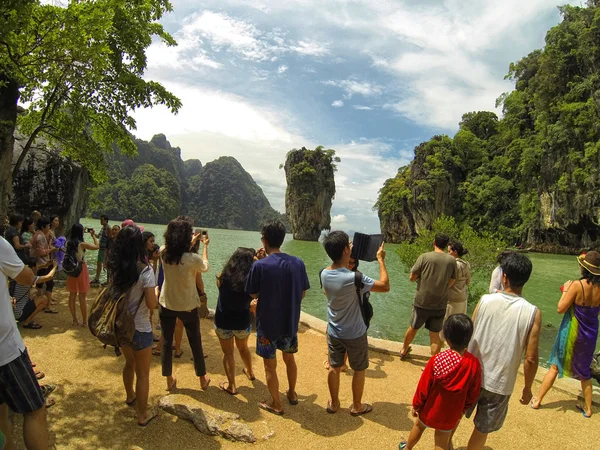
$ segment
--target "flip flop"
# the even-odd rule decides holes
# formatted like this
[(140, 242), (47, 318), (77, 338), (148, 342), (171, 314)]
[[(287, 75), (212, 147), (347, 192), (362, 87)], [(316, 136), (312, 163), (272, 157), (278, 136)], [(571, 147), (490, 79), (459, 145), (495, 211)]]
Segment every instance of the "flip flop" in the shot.
[(298, 405), (299, 401), (297, 397), (295, 400), (289, 398), (288, 393), (290, 391), (286, 391), (286, 396), (290, 405), (294, 406)]
[(372, 411), (373, 409), (371, 405), (369, 404), (365, 404), (365, 409), (361, 411), (352, 411), (351, 409), (350, 414), (353, 416), (359, 416), (364, 415)]
[(29, 329), (41, 329), (42, 327), (43, 326), (37, 323), (33, 321), (26, 325), (23, 325), (22, 328)]
[(403, 450), (407, 448), (407, 441), (401, 441), (398, 446), (399, 450)]
[(45, 374), (43, 372), (39, 371), (38, 370), (35, 374), (37, 380), (42, 380), (45, 376)]
[(233, 396), (239, 395), (238, 394), (238, 392), (233, 392), (225, 387), (226, 381), (224, 381), (220, 383), (219, 386), (222, 390)]
[(133, 406), (137, 399), (135, 397), (134, 399), (128, 402), (129, 401), (125, 401), (125, 404), (128, 406)]
[(338, 406), (338, 410), (333, 410), (331, 407), (331, 400), (328, 400), (326, 411), (327, 413), (331, 414), (335, 414), (339, 409), (339, 407)]
[(244, 375), (245, 374), (249, 381), (255, 381), (255, 376), (250, 376), (247, 370), (246, 369), (245, 367), (243, 370)]
[(54, 398), (47, 398), (45, 402), (45, 407), (48, 408), (49, 408), (55, 405), (55, 403), (56, 403)]
[(174, 391), (177, 387), (177, 378), (173, 377), (173, 384), (172, 382), (171, 386), (167, 386), (167, 391), (171, 392)]
[(44, 310), (45, 313), (50, 314), (58, 314), (59, 312), (60, 311), (52, 310)]
[(177, 354), (175, 352), (174, 357), (177, 359), (181, 358), (184, 352), (185, 351), (181, 351), (181, 353)]
[(326, 361), (323, 361), (323, 365), (324, 369), (329, 370), (330, 368), (330, 362), (328, 360), (324, 360)]
[(146, 426), (154, 419), (159, 416), (157, 409), (153, 407), (151, 410), (152, 414), (150, 418), (148, 418), (145, 422), (141, 423), (138, 422), (138, 425), (142, 427), (144, 427)]
[(211, 381), (210, 377), (207, 382), (203, 387), (201, 382), (201, 389), (204, 391), (206, 391), (208, 388), (211, 382)]
[(400, 359), (401, 361), (405, 360), (408, 355), (412, 352), (412, 348), (410, 345), (407, 350), (404, 354), (400, 353)]
[(48, 397), (56, 388), (57, 386), (54, 384), (46, 384), (48, 385), (44, 385), (40, 386), (41, 390), (44, 397)]
[(276, 410), (265, 402), (259, 402), (258, 406), (262, 409), (273, 414), (278, 416), (282, 416), (284, 413), (284, 411), (283, 410), (279, 411)]
[(153, 349), (152, 351), (152, 355), (155, 356), (161, 356), (161, 351), (160, 351)]
[(534, 403), (536, 399), (534, 396), (530, 402), (530, 405), (531, 409), (536, 410), (540, 409), (539, 408), (539, 405), (536, 409), (536, 407), (534, 407)]
[(585, 411), (581, 405), (577, 403), (575, 406), (582, 414), (586, 419), (590, 419), (591, 417), (591, 415), (588, 416), (585, 412)]

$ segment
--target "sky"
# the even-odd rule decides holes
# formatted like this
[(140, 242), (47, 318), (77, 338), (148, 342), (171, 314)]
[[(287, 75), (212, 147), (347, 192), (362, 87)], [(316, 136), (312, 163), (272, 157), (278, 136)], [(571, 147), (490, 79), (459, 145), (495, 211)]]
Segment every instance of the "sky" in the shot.
[(149, 48), (146, 78), (160, 82), (181, 99), (184, 105), (176, 116), (163, 107), (135, 111), (137, 137), (148, 140), (156, 133), (164, 133), (172, 145), (181, 147), (183, 159), (198, 158), (204, 164), (222, 156), (234, 156), (259, 184), (274, 208), (284, 213), (285, 173), (279, 167), (290, 149), (320, 145), (334, 149), (341, 159), (335, 178), (337, 192), (332, 207), (332, 228), (377, 233), (380, 225), (373, 207), (384, 181), (395, 176), (399, 167), (409, 164), (415, 146), (437, 134), (454, 135), (464, 112), (495, 109), (495, 99), (514, 88), (505, 77), (510, 63), (543, 46), (547, 30), (560, 21), (557, 0), (404, 0), (203, 0), (172, 0), (174, 11), (161, 19), (165, 28), (178, 42), (178, 47), (168, 47), (156, 40)]

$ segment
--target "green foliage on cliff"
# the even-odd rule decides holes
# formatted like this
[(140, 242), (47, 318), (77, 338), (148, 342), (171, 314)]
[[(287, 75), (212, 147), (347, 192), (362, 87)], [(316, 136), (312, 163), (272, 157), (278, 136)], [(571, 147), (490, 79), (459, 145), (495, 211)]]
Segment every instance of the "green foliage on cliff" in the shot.
[(477, 302), (482, 295), (487, 292), (491, 273), (496, 264), (496, 255), (506, 247), (506, 243), (487, 232), (479, 233), (468, 226), (458, 224), (454, 218), (443, 215), (434, 221), (430, 229), (424, 231), (412, 242), (402, 242), (397, 250), (400, 260), (407, 270), (411, 269), (419, 255), (433, 250), (433, 243), (436, 233), (446, 233), (452, 241), (456, 240), (462, 243), (464, 247), (468, 249), (469, 253), (463, 257), (471, 266), (472, 281), (469, 287), (469, 303)]
[(498, 101), (503, 106), (503, 117), (500, 121), (493, 112), (469, 112), (463, 116), (458, 133), (453, 137), (437, 136), (415, 148), (415, 160), (407, 167), (401, 168), (395, 178), (387, 181), (383, 187), (376, 205), (384, 228), (394, 237), (394, 222), (407, 225), (396, 230), (396, 240), (409, 238), (427, 229), (439, 214), (453, 215), (459, 224), (467, 225), (478, 231), (518, 241), (543, 242), (552, 238), (562, 245), (584, 245), (600, 237), (600, 55), (600, 2), (589, 1), (587, 7), (564, 6), (560, 8), (564, 20), (547, 32), (545, 49), (535, 51), (511, 66), (507, 77), (515, 83), (515, 90), (502, 96)]
[(200, 170), (199, 174), (189, 179), (189, 194), (188, 214), (194, 218), (196, 223), (206, 227), (217, 228), (253, 230), (260, 230), (265, 221), (272, 219), (285, 219), (282, 215), (272, 208), (262, 190), (234, 157), (221, 157), (216, 160), (208, 163)]

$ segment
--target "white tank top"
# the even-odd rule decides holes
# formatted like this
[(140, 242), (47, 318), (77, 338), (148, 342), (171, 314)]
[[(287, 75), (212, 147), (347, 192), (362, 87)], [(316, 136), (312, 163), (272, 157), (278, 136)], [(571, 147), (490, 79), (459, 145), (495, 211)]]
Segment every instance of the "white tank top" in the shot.
[(482, 387), (487, 390), (496, 394), (508, 396), (512, 394), (523, 355), (526, 349), (528, 336), (534, 321), (537, 308), (521, 297), (503, 292), (482, 296), (475, 321), (473, 336), (469, 346), (469, 351), (480, 360), (482, 368)]

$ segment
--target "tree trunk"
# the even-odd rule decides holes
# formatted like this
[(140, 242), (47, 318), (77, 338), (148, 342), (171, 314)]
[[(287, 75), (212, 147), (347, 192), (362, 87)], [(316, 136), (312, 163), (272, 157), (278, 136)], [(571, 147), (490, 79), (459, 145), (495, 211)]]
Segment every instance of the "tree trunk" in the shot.
[(16, 127), (17, 113), (17, 107), (19, 96), (19, 88), (16, 82), (0, 74), (0, 220), (2, 225), (7, 214), (12, 190), (12, 163), (14, 143), (14, 132)]

